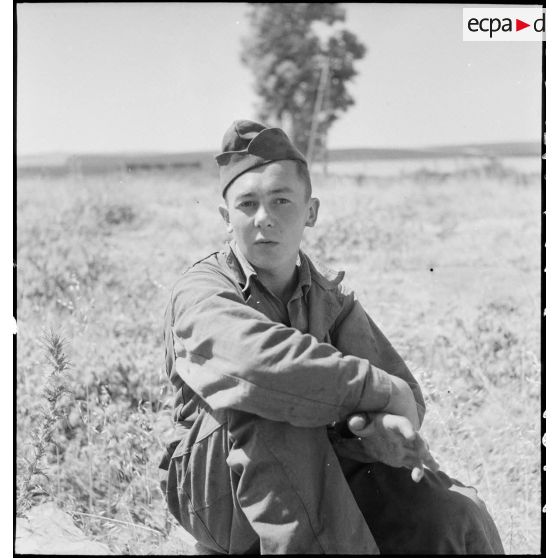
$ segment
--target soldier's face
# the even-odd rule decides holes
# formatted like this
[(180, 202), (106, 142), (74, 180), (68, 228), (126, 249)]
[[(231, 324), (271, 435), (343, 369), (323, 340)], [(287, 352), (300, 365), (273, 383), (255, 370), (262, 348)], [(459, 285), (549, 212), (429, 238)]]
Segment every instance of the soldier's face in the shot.
[(286, 160), (274, 162), (247, 172), (237, 178), (227, 190), (226, 195), (227, 205), (220, 207), (220, 212), (227, 225), (227, 229), (232, 235), (245, 257), (256, 269), (272, 272), (285, 266), (294, 267), (305, 226), (314, 226), (318, 215), (319, 201), (315, 198), (307, 198), (306, 182), (298, 174), (295, 161)]

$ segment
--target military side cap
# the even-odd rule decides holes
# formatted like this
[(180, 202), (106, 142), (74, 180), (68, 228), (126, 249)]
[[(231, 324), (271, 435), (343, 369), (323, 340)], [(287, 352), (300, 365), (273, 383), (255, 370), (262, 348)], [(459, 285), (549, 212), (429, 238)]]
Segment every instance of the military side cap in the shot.
[(224, 197), (227, 188), (237, 177), (254, 168), (265, 165), (274, 161), (287, 160), (296, 160), (307, 164), (306, 159), (294, 145), (282, 129), (275, 127), (267, 127), (262, 124), (247, 120), (238, 120), (233, 122), (224, 135), (222, 145), (222, 153), (215, 157), (219, 167), (221, 192)]

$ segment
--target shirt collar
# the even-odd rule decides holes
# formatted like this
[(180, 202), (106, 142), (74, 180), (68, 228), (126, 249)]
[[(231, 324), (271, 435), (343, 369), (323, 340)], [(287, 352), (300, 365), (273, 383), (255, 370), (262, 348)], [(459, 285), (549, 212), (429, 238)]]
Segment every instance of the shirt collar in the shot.
[[(229, 243), (230, 252), (234, 255), (240, 267), (243, 276), (241, 281), (243, 294), (247, 292), (250, 287), (252, 281), (257, 278), (257, 272), (246, 258), (239, 248), (235, 240), (231, 240)], [(311, 285), (311, 270), (306, 256), (299, 250), (296, 264), (298, 268), (298, 282), (294, 292), (296, 294), (300, 288), (304, 297)]]
[(240, 267), (241, 275), (244, 276), (240, 278), (243, 285), (242, 292), (245, 293), (249, 288), (252, 280), (258, 276), (252, 265), (248, 261), (242, 253), (239, 248), (235, 240), (229, 241), (230, 252), (234, 255)]

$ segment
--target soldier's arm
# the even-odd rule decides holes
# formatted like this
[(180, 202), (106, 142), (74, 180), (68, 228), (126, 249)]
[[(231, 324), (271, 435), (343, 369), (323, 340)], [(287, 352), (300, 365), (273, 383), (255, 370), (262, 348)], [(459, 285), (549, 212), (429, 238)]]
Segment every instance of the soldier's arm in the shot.
[(312, 336), (273, 321), (246, 304), (238, 287), (232, 279), (216, 269), (206, 268), (186, 273), (173, 289), (169, 316), (176, 370), (186, 384), (215, 409), (232, 408), (255, 414), (271, 420), (285, 421), (298, 426), (319, 426), (343, 419), (350, 413), (360, 411), (381, 411), (392, 401), (393, 384), (391, 375), (371, 365), (369, 358), (343, 353), (332, 345), (319, 342)]
[[(410, 387), (415, 401), (419, 425), (422, 424), (425, 412), (425, 404), (421, 389), (417, 381), (401, 357), (355, 297), (353, 292), (347, 290), (343, 295), (343, 309), (332, 329), (330, 334), (333, 344), (344, 355), (351, 355), (368, 360), (374, 366), (404, 381)], [(387, 408), (385, 412), (391, 412), (395, 414), (402, 414)]]

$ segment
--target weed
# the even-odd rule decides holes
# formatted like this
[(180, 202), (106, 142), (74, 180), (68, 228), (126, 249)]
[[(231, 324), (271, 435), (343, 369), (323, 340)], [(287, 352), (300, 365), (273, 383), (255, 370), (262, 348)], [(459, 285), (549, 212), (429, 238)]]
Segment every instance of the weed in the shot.
[(130, 205), (125, 205), (117, 204), (107, 208), (104, 212), (104, 221), (110, 225), (114, 225), (127, 224), (132, 223), (136, 218), (136, 214), (134, 210)]
[(30, 432), (31, 446), (29, 456), (21, 456), (20, 460), (23, 470), (17, 477), (16, 512), (18, 516), (24, 515), (38, 497), (51, 493), (48, 487), (49, 478), (47, 474), (46, 455), (50, 448), (57, 425), (66, 415), (63, 403), (64, 396), (69, 394), (67, 372), (70, 365), (64, 352), (64, 341), (59, 335), (52, 331), (44, 334), (42, 342), (50, 370), (45, 382), (42, 394), (42, 408), (35, 428)]

